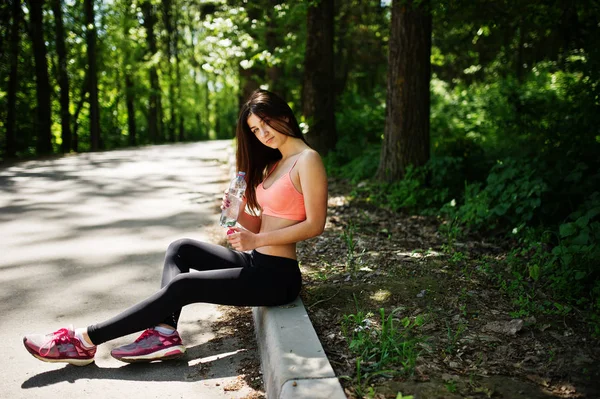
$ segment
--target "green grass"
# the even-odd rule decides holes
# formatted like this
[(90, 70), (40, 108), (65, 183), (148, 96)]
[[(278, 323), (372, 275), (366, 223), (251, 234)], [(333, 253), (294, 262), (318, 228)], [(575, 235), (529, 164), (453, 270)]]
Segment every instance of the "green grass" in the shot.
[(421, 326), (424, 322), (423, 317), (419, 316), (412, 318), (406, 317), (399, 319), (398, 315), (400, 308), (395, 309), (386, 315), (385, 308), (379, 308), (379, 317), (377, 321), (374, 313), (361, 311), (357, 307), (357, 313), (344, 315), (342, 322), (342, 331), (352, 352), (357, 355), (356, 362), (356, 375), (353, 382), (358, 394), (363, 395), (371, 379), (377, 376), (412, 375), (419, 352), (417, 348), (418, 339), (412, 333), (415, 328)]

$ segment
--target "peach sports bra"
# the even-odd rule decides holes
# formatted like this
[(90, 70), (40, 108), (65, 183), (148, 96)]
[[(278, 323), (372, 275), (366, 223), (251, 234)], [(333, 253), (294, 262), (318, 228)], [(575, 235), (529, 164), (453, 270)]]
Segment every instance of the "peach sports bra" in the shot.
[[(291, 171), (295, 166), (300, 156), (298, 157), (288, 172), (283, 175), (273, 182), (269, 188), (264, 189), (264, 180), (259, 185), (256, 190), (257, 201), (262, 209), (262, 214), (291, 220), (302, 221), (306, 219), (306, 214), (303, 194), (298, 191), (293, 184), (291, 177)], [(277, 165), (276, 163), (265, 179), (269, 177)]]

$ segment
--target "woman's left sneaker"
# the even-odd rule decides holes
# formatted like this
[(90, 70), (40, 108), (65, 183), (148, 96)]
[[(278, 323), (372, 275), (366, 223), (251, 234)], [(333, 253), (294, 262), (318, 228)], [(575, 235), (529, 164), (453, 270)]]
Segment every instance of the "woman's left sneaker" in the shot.
[(35, 357), (40, 360), (47, 362), (63, 362), (78, 366), (84, 366), (93, 362), (96, 351), (96, 347), (88, 348), (82, 344), (80, 340), (75, 337), (73, 327), (61, 329), (53, 333), (45, 335), (39, 334), (26, 335), (23, 340), (26, 349)]
[(151, 362), (157, 360), (166, 360), (180, 358), (185, 354), (186, 348), (182, 345), (182, 341), (177, 331), (170, 334), (164, 334), (154, 329), (146, 329), (133, 343), (116, 348), (111, 351), (111, 355), (115, 358), (121, 361), (130, 363), (141, 362)]

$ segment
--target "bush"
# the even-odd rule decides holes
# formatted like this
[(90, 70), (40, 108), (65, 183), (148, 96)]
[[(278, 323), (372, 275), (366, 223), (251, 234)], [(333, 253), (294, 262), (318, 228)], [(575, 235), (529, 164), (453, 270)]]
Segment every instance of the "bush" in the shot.
[(491, 230), (498, 227), (509, 228), (519, 228), (530, 223), (540, 208), (542, 195), (548, 188), (543, 179), (539, 177), (538, 171), (533, 164), (523, 161), (518, 161), (514, 159), (507, 159), (496, 164), (489, 173), (485, 187), (477, 183), (467, 184), (465, 188), (464, 204), (457, 209), (456, 216), (461, 223), (478, 230), (483, 228)]

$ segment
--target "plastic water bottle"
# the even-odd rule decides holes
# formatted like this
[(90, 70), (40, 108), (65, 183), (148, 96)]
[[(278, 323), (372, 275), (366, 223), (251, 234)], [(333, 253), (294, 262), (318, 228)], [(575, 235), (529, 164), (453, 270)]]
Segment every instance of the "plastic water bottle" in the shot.
[(239, 214), (243, 196), (246, 190), (245, 172), (238, 171), (236, 178), (231, 181), (229, 188), (228, 197), (230, 202), (230, 206), (222, 210), (220, 221), (220, 225), (226, 227), (232, 227), (236, 224)]

